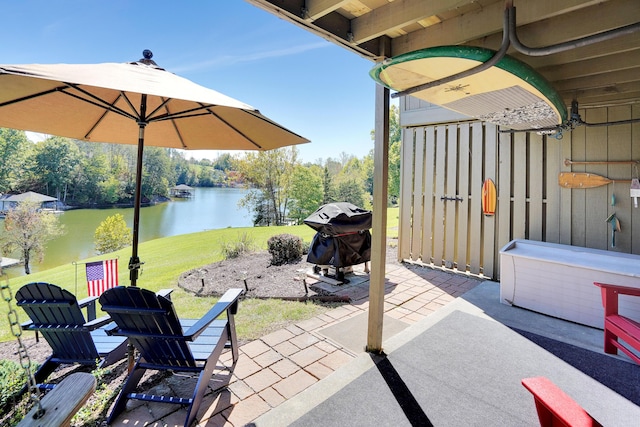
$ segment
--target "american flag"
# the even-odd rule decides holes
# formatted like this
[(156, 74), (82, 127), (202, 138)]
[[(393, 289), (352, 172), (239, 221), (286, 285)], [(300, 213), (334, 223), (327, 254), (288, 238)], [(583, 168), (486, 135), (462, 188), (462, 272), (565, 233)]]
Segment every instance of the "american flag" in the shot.
[(101, 261), (86, 263), (86, 271), (88, 291), (88, 296), (99, 296), (106, 290), (118, 286), (118, 259), (110, 259)]

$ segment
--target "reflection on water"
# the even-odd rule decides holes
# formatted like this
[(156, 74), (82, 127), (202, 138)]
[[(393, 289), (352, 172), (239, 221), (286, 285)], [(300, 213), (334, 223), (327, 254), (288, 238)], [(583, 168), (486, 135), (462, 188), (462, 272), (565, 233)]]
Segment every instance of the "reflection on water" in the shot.
[[(246, 194), (246, 189), (228, 188), (195, 188), (195, 197), (188, 199), (174, 199), (170, 202), (142, 208), (140, 216), (140, 243), (153, 239), (214, 229), (233, 227), (246, 227), (252, 225), (251, 216), (248, 211), (237, 206), (238, 201)], [(70, 210), (59, 215), (60, 223), (64, 225), (66, 234), (48, 243), (44, 260), (41, 264), (34, 260), (30, 263), (32, 272), (41, 271), (95, 255), (94, 244), (94, 233), (99, 224), (109, 216), (119, 213), (123, 215), (129, 227), (133, 228), (133, 209)], [(25, 274), (23, 266), (18, 266), (5, 270), (13, 277)]]

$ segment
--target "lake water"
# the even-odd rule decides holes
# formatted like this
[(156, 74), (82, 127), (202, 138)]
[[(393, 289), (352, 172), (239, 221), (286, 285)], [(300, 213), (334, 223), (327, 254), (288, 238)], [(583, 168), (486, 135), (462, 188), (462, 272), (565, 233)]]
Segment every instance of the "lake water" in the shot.
[[(142, 208), (140, 215), (140, 227), (139, 242), (170, 236), (230, 227), (252, 227), (252, 218), (249, 211), (238, 207), (238, 202), (248, 191), (238, 188), (195, 188), (195, 197), (187, 199), (174, 199), (170, 202)], [(123, 209), (83, 209), (67, 211), (59, 215), (60, 223), (65, 225), (66, 234), (48, 243), (44, 261), (40, 263), (33, 259), (30, 265), (32, 272), (43, 271), (67, 263), (84, 259), (96, 255), (94, 244), (94, 233), (99, 224), (109, 216), (119, 213), (123, 215), (129, 227), (133, 228), (133, 208)], [(24, 267), (20, 265), (6, 270), (13, 277), (24, 275)]]

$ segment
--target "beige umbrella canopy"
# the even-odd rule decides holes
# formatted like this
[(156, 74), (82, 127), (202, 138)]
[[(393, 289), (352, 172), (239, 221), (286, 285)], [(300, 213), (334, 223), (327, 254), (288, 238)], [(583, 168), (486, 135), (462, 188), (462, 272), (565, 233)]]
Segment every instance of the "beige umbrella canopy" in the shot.
[(268, 150), (309, 141), (272, 121), (251, 106), (166, 71), (155, 64), (150, 51), (145, 50), (143, 60), (129, 63), (0, 65), (0, 127), (24, 130), (95, 142), (138, 144), (132, 256), (129, 264), (131, 284), (136, 284), (140, 262), (138, 255), (138, 237), (143, 146), (147, 145), (190, 150), (207, 149), (232, 150)]

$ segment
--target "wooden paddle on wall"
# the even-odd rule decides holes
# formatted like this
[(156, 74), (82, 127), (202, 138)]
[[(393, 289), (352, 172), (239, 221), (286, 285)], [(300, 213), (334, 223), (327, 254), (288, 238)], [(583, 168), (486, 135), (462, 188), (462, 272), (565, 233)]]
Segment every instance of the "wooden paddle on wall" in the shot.
[(590, 173), (568, 172), (560, 172), (558, 178), (558, 184), (565, 188), (592, 188), (607, 185), (611, 183), (629, 183), (631, 180), (612, 180), (600, 175)]

